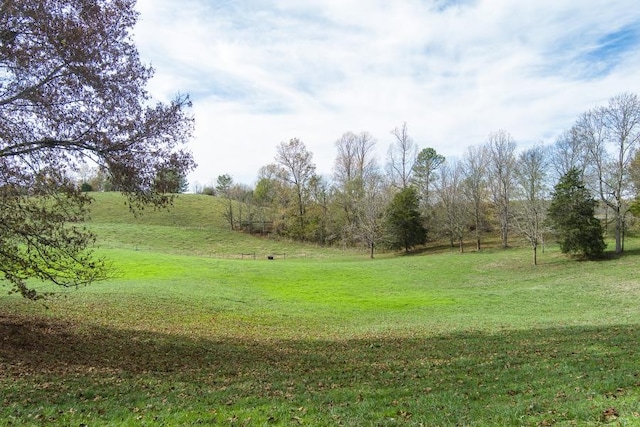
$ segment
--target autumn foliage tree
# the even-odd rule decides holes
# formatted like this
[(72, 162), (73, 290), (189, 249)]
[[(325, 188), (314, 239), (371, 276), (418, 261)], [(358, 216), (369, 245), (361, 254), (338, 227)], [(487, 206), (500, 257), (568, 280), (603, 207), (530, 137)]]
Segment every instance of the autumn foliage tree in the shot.
[(191, 104), (187, 96), (178, 96), (171, 102), (153, 104), (145, 88), (154, 71), (141, 63), (131, 32), (138, 17), (133, 0), (6, 0), (0, 4), (0, 278), (9, 283), (12, 290), (32, 299), (40, 297), (29, 279), (52, 282), (63, 287), (83, 285), (104, 277), (107, 271), (105, 263), (93, 255), (90, 249), (94, 236), (79, 224), (86, 214), (90, 199), (78, 189), (74, 176), (82, 164), (91, 163), (105, 171), (112, 185), (126, 194), (133, 210), (149, 203), (159, 206), (167, 205), (172, 197), (163, 192), (165, 171), (184, 177), (194, 166), (191, 155), (180, 147), (190, 138), (193, 122), (185, 110)]

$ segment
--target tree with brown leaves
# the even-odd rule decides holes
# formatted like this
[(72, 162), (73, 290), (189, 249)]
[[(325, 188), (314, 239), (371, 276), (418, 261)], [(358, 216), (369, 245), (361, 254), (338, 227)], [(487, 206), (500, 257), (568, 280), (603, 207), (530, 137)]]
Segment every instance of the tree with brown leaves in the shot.
[(182, 148), (192, 134), (193, 120), (185, 111), (191, 104), (187, 96), (177, 96), (172, 102), (153, 104), (145, 88), (154, 71), (141, 63), (131, 32), (138, 17), (134, 0), (6, 0), (0, 7), (0, 277), (10, 284), (12, 290), (32, 299), (42, 296), (33, 288), (31, 279), (37, 279), (66, 287), (83, 285), (104, 277), (107, 271), (104, 261), (95, 257), (89, 249), (94, 236), (78, 223), (84, 218), (90, 199), (79, 190), (75, 177), (82, 164), (93, 163), (106, 172), (113, 187), (126, 194), (132, 210), (150, 203), (156, 206), (166, 206), (172, 197), (164, 193), (163, 177), (168, 172), (183, 177), (195, 166), (191, 154)]

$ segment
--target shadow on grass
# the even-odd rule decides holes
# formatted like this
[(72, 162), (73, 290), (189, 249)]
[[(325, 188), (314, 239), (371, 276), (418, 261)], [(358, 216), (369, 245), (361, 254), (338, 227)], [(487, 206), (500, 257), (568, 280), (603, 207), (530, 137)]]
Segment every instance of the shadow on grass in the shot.
[(550, 425), (561, 422), (598, 424), (618, 420), (640, 422), (640, 331), (634, 326), (572, 327), (487, 334), (478, 332), (408, 338), (373, 337), (353, 340), (320, 341), (244, 340), (240, 338), (194, 339), (166, 334), (88, 327), (42, 319), (0, 315), (0, 418), (8, 425), (106, 425), (114, 423), (143, 423), (147, 425), (231, 424), (392, 425)]
[(640, 255), (640, 247), (636, 248), (635, 247), (626, 249), (620, 254), (615, 254), (615, 245), (610, 252), (612, 258), (631, 257), (636, 257)]

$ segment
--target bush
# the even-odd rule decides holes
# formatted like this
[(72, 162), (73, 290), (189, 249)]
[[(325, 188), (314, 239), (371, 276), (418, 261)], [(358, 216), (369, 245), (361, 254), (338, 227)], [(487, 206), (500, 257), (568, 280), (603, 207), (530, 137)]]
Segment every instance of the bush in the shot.
[(212, 187), (207, 186), (202, 189), (202, 194), (213, 196), (215, 196), (215, 189)]

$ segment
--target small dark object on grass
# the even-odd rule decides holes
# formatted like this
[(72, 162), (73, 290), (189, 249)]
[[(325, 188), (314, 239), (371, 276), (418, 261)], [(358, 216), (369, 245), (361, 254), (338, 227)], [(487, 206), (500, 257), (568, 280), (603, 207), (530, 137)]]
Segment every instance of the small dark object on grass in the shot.
[(274, 258), (274, 256), (270, 255), (266, 257), (270, 260), (273, 260)]
[(606, 422), (607, 423), (611, 422), (615, 420), (619, 417), (619, 413), (617, 409), (613, 407), (610, 407), (605, 410), (602, 415), (602, 421)]

